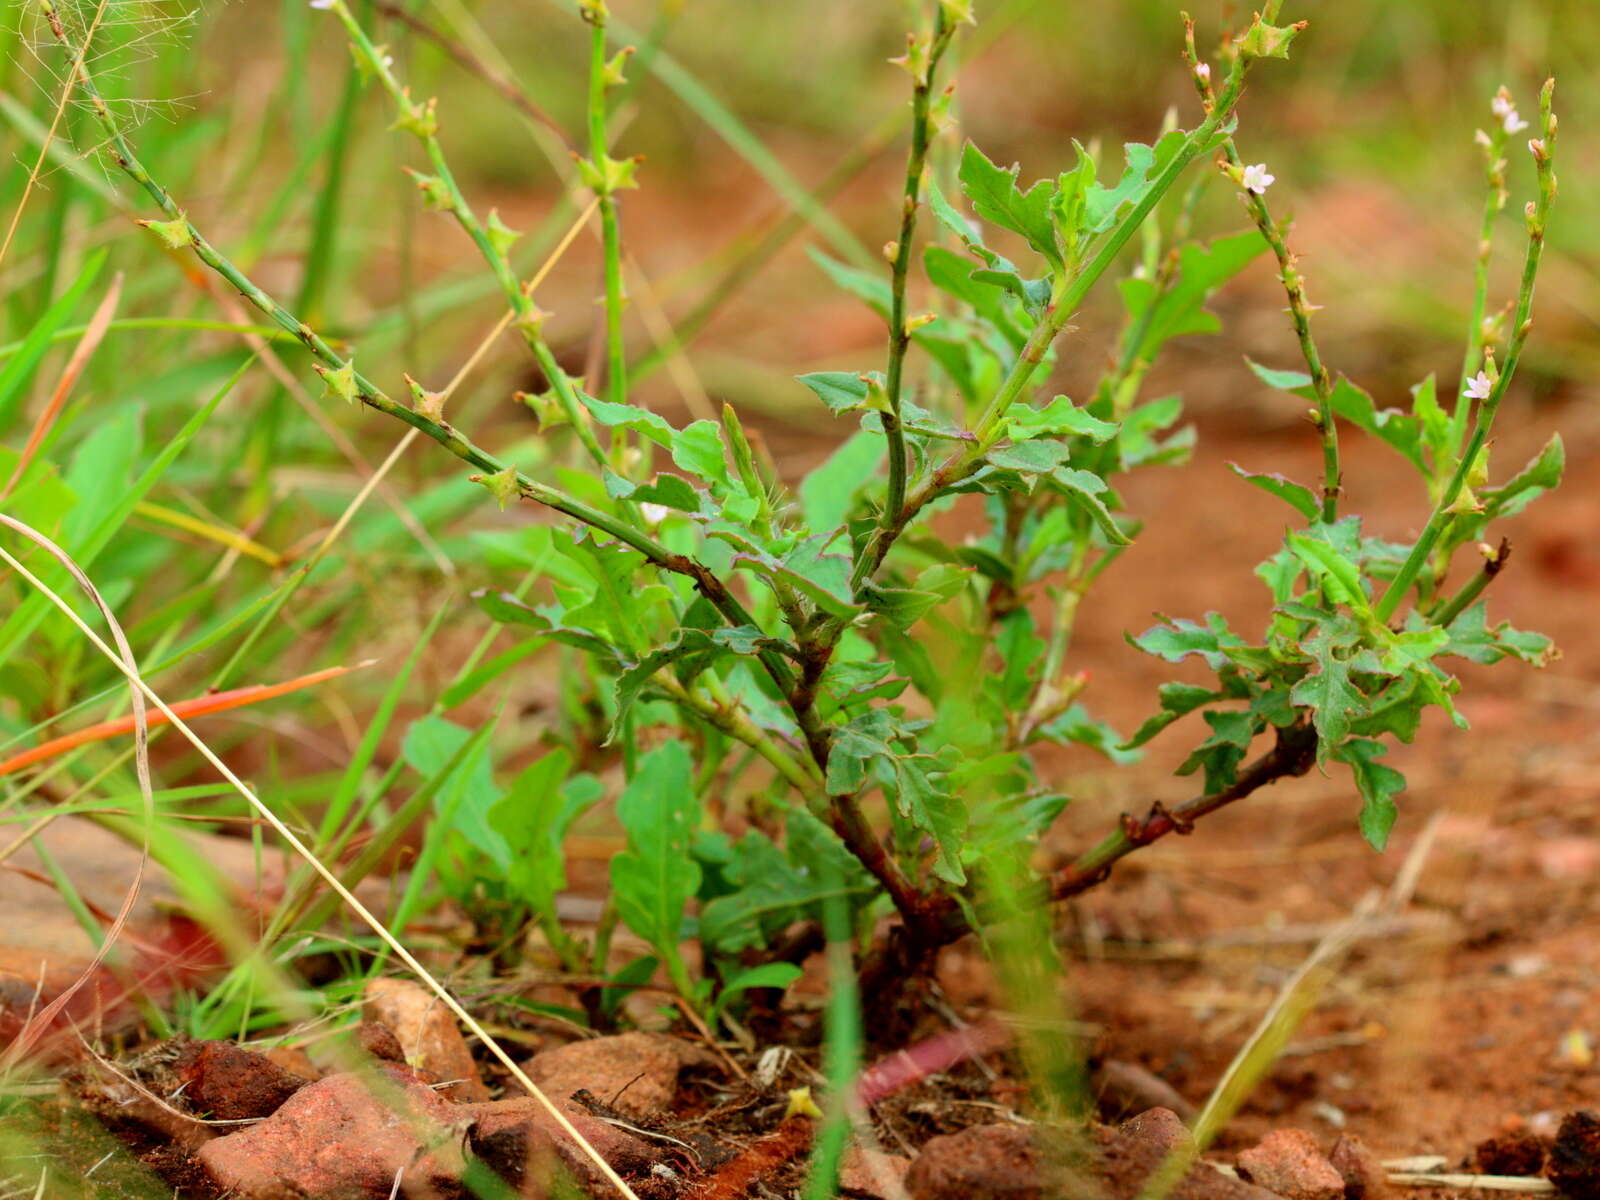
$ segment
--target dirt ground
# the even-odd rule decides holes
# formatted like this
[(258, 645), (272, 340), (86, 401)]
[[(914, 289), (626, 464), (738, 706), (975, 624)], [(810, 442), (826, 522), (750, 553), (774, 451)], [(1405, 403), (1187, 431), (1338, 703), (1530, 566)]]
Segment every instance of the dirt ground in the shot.
[[(1427, 830), (1413, 903), (1362, 940), (1269, 1077), (1241, 1112), (1223, 1144), (1245, 1144), (1275, 1125), (1356, 1132), (1383, 1155), (1458, 1154), (1507, 1125), (1600, 1102), (1600, 1080), (1590, 1047), (1600, 1032), (1600, 940), (1593, 935), (1600, 904), (1600, 773), (1595, 768), (1600, 550), (1594, 531), (1600, 504), (1589, 485), (1600, 458), (1594, 422), (1575, 403), (1510, 414), (1496, 455), (1500, 471), (1515, 469), (1560, 424), (1568, 451), (1567, 485), (1508, 524), (1513, 565), (1489, 593), (1491, 618), (1552, 634), (1564, 656), (1545, 670), (1466, 668), (1461, 704), (1474, 732), (1457, 733), (1434, 710), (1415, 746), (1394, 748), (1388, 760), (1411, 780), (1389, 849), (1375, 855), (1354, 826), (1359, 800), (1345, 772), (1284, 782), (1120, 864), (1109, 884), (1073, 902), (1066, 920), (1082, 1017), (1103, 1025), (1100, 1052), (1147, 1066), (1195, 1101), (1203, 1099), (1286, 977), (1369, 890), (1389, 888)], [(1198, 455), (1185, 470), (1144, 474), (1128, 490), (1133, 508), (1151, 514), (1150, 528), (1103, 580), (1116, 603), (1085, 607), (1078, 661), (1095, 672), (1087, 702), (1124, 726), (1146, 713), (1155, 685), (1176, 675), (1170, 665), (1129, 652), (1117, 620), (1124, 613), (1221, 611), (1245, 630), (1265, 614), (1264, 590), (1248, 571), (1280, 538), (1282, 514), (1226, 472), (1225, 463), (1266, 464), (1304, 481), (1318, 477), (1317, 448), (1303, 432), (1255, 433), (1224, 429), (1203, 421)], [(1122, 808), (1140, 813), (1152, 798), (1184, 799), (1186, 781), (1162, 776), (1187, 746), (1188, 720), (1159, 737), (1147, 764), (1112, 774), (1064, 760), (1079, 796), (1051, 845), (1081, 849)], [(1410, 533), (1424, 515), (1413, 486), (1381, 447), (1355, 445), (1348, 449), (1350, 504), (1375, 532)]]

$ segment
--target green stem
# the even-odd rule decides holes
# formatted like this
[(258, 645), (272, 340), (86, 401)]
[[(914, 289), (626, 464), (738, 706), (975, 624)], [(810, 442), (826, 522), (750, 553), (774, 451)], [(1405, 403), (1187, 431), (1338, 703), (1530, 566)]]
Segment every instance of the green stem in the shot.
[(1532, 143), (1539, 184), (1539, 197), (1526, 208), (1528, 242), (1505, 363), (1488, 396), (1481, 403), (1470, 438), (1446, 488), (1437, 501), (1422, 534), (1375, 608), (1378, 619), (1387, 622), (1408, 592), (1452, 519), (1452, 509), (1495, 420), (1501, 401), (1519, 363), (1531, 326), (1531, 311), (1535, 281), (1543, 247), (1548, 214), (1557, 186), (1553, 165), (1556, 123), (1551, 107), (1554, 80), (1547, 81), (1541, 92), (1542, 139)]
[(401, 117), (422, 144), (445, 196), (448, 210), (475, 245), (495, 277), (515, 317), (515, 326), (550, 384), (563, 411), (587, 451), (600, 463), (605, 459), (569, 377), (560, 366), (541, 332), (544, 315), (517, 277), (504, 244), (499, 244), (471, 207), (456, 182), (436, 133), (431, 106), (418, 105), (401, 85), (388, 62), (342, 0), (337, 0), (333, 10), (343, 24), (355, 52), (392, 98)]
[[(173, 200), (168, 192), (149, 174), (118, 127), (85, 64), (77, 64), (78, 83), (107, 137), (114, 159), (122, 170), (151, 196), (170, 224), (176, 224), (198, 257), (279, 327), (291, 334), (333, 373), (349, 369), (355, 399), (416, 429), (486, 475), (501, 475), (511, 469), (442, 420), (438, 421), (397, 402), (330, 347), (324, 339), (263, 290), (209, 243)], [(755, 625), (753, 617), (710, 569), (689, 556), (675, 553), (634, 525), (515, 471), (511, 476), (518, 494), (608, 534), (641, 553), (656, 567), (688, 576), (731, 625)], [(793, 684), (788, 665), (773, 651), (762, 654), (763, 665), (786, 693)], [(42, 0), (55, 35), (67, 49), (74, 50), (50, 1)], [(352, 31), (383, 72), (382, 62), (358, 27)], [(348, 12), (340, 2), (335, 9), (349, 22)], [(512, 277), (511, 284), (519, 298), (523, 291)], [(473, 225), (486, 243), (481, 225)], [(506, 269), (503, 255), (494, 255)], [(455, 186), (446, 174), (447, 187)]]
[[(852, 570), (852, 586), (858, 588), (874, 575), (902, 531), (928, 503), (952, 484), (970, 475), (981, 464), (983, 456), (1004, 434), (1006, 414), (1031, 380), (1051, 345), (1085, 297), (1190, 163), (1211, 144), (1213, 136), (1231, 114), (1241, 93), (1249, 61), (1236, 54), (1223, 90), (1200, 125), (1190, 132), (1178, 151), (1140, 199), (1109, 233), (1089, 263), (1074, 276), (1058, 275), (1052, 298), (993, 398), (983, 411), (974, 428), (975, 440), (934, 470), (896, 513), (885, 512), (885, 519), (864, 546)], [(836, 625), (832, 636), (835, 640), (843, 628)]]
[[(900, 417), (904, 362), (912, 337), (906, 325), (905, 296), (931, 131), (930, 126), (931, 95), (939, 62), (953, 39), (955, 28), (947, 23), (943, 6), (938, 4), (925, 67), (915, 75), (911, 143), (904, 184), (900, 227), (893, 262), (889, 324), (889, 349), (885, 388), (889, 410), (881, 415), (883, 429), (888, 446), (888, 493), (881, 519), (883, 526), (891, 525), (905, 502), (907, 451)], [(916, 48), (914, 44), (907, 57), (915, 71)]]
[[(601, 220), (604, 264), (607, 365), (606, 379), (607, 397), (612, 403), (624, 404), (627, 396), (627, 366), (622, 328), (624, 302), (620, 229), (615, 194), (609, 190), (596, 192)], [(591, 166), (604, 179), (608, 157), (607, 108), (606, 7), (600, 3), (584, 13), (591, 26), (591, 47), (587, 118)], [(624, 474), (626, 445), (624, 436), (613, 436), (613, 469)]]
[(1466, 382), (1480, 368), (1485, 342), (1484, 320), (1487, 314), (1488, 279), (1495, 220), (1507, 202), (1504, 152), (1507, 136), (1502, 125), (1497, 125), (1485, 150), (1487, 161), (1487, 189), (1474, 267), (1474, 295), (1466, 344), (1451, 425), (1451, 446), (1458, 450), (1465, 434), (1471, 406), (1464, 394)]
[[(1273, 252), (1279, 266), (1279, 277), (1285, 291), (1297, 340), (1309, 373), (1317, 404), (1317, 425), (1323, 446), (1324, 476), (1321, 510), (1322, 523), (1331, 524), (1337, 519), (1338, 499), (1343, 487), (1337, 427), (1332, 404), (1334, 385), (1331, 375), (1322, 359), (1310, 329), (1310, 307), (1295, 256), (1289, 249), (1281, 227), (1272, 217), (1263, 196), (1240, 185), (1241, 195), (1257, 228)], [(1223, 144), (1224, 155), (1235, 171), (1242, 171), (1244, 165), (1231, 135)]]
[(1510, 556), (1510, 542), (1503, 537), (1496, 551), (1486, 559), (1484, 566), (1445, 603), (1437, 612), (1430, 614), (1430, 620), (1441, 627), (1448, 627), (1476, 600), (1504, 568)]
[(820, 792), (821, 777), (818, 769), (809, 765), (809, 761), (786, 751), (769, 735), (755, 725), (713, 677), (720, 695), (704, 696), (693, 688), (685, 687), (667, 674), (658, 673), (655, 682), (673, 702), (693, 713), (721, 732), (747, 746), (770, 764), (782, 778), (804, 796), (815, 796)]

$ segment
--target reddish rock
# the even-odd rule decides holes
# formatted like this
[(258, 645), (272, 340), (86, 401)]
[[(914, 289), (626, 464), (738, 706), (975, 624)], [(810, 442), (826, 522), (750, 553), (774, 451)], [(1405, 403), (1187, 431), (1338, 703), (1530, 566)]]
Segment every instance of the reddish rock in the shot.
[(679, 1073), (684, 1066), (709, 1060), (705, 1052), (688, 1042), (663, 1034), (636, 1032), (576, 1042), (541, 1052), (522, 1065), (526, 1073), (539, 1088), (554, 1099), (566, 1101), (577, 1091), (586, 1090), (596, 1099), (632, 1119), (648, 1119), (669, 1110), (676, 1095)]
[[(1101, 1128), (1094, 1135), (1100, 1148), (1099, 1185), (1091, 1194), (1106, 1194), (1113, 1200), (1135, 1200), (1143, 1196), (1153, 1173), (1175, 1169), (1174, 1164), (1194, 1151), (1193, 1137), (1170, 1110), (1155, 1109), (1139, 1115), (1113, 1130)], [(1171, 1200), (1277, 1200), (1271, 1192), (1223, 1174), (1204, 1162), (1193, 1161), (1180, 1178), (1163, 1193)]]
[(322, 1073), (305, 1052), (297, 1047), (281, 1045), (266, 1048), (261, 1052), (279, 1067), (307, 1082), (320, 1078)]
[(357, 1043), (364, 1052), (376, 1060), (405, 1065), (405, 1052), (394, 1032), (387, 1025), (367, 1019), (359, 1025), (356, 1032)]
[(1152, 1144), (1167, 1153), (1180, 1150), (1187, 1153), (1194, 1147), (1193, 1135), (1176, 1112), (1166, 1108), (1158, 1107), (1147, 1110), (1124, 1122), (1118, 1127), (1117, 1134), (1120, 1140)]
[[(598, 1196), (613, 1190), (589, 1154), (578, 1145), (543, 1104), (531, 1096), (459, 1106), (461, 1115), (472, 1122), (469, 1136), (470, 1148), (501, 1176), (518, 1187), (524, 1195), (537, 1195), (553, 1181), (558, 1166)], [(623, 1177), (647, 1175), (653, 1166), (665, 1158), (662, 1149), (607, 1122), (566, 1106), (562, 1107), (574, 1129)]]
[(404, 1068), (385, 1066), (370, 1072), (337, 1074), (301, 1088), (265, 1120), (207, 1143), (197, 1155), (218, 1185), (242, 1200), (367, 1200), (388, 1200), (398, 1180), (402, 1193), (421, 1195), (454, 1189), (464, 1165), (463, 1148), (467, 1125), (458, 1106), (448, 1103)]
[(1337, 1170), (1344, 1181), (1344, 1195), (1347, 1200), (1384, 1200), (1390, 1191), (1387, 1175), (1378, 1158), (1360, 1138), (1352, 1134), (1344, 1134), (1337, 1139), (1328, 1156), (1329, 1163)]
[(1592, 1110), (1579, 1110), (1569, 1114), (1562, 1120), (1549, 1154), (1545, 1173), (1552, 1183), (1573, 1200), (1600, 1200), (1600, 1114)]
[(366, 984), (363, 1011), (365, 1019), (386, 1026), (397, 1038), (405, 1062), (451, 1085), (441, 1090), (450, 1099), (466, 1102), (485, 1101), (490, 1095), (452, 1012), (430, 991), (412, 980), (393, 978), (375, 978)]
[(283, 1069), (265, 1055), (222, 1041), (207, 1041), (195, 1045), (192, 1053), (177, 1065), (176, 1073), (183, 1086), (183, 1094), (191, 1110), (212, 1119), (233, 1121), (266, 1117), (275, 1111), (305, 1084), (306, 1080)]
[(1172, 1111), (1186, 1121), (1194, 1116), (1194, 1107), (1165, 1080), (1141, 1065), (1114, 1059), (1100, 1061), (1094, 1070), (1091, 1081), (1100, 1115), (1107, 1120), (1119, 1120), (1133, 1114), (1159, 1108)]
[(853, 1144), (846, 1152), (840, 1166), (839, 1179), (840, 1191), (847, 1195), (871, 1198), (875, 1200), (896, 1200), (904, 1190), (904, 1181), (911, 1163), (909, 1159)]
[(1544, 1169), (1546, 1152), (1544, 1140), (1530, 1132), (1523, 1130), (1509, 1132), (1487, 1139), (1476, 1146), (1474, 1152), (1474, 1162), (1479, 1171), (1487, 1174), (1511, 1176), (1539, 1176)]
[[(1152, 1175), (1194, 1152), (1193, 1138), (1172, 1111), (1155, 1108), (1115, 1128), (1096, 1128), (1087, 1144), (1073, 1145), (1085, 1135), (1058, 1130), (1010, 1125), (983, 1125), (928, 1142), (906, 1176), (906, 1188), (913, 1200), (1031, 1200), (1080, 1195), (1132, 1200), (1142, 1196)], [(1196, 1160), (1163, 1192), (1171, 1200), (1277, 1200), (1271, 1192), (1225, 1175)]]
[(935, 1137), (926, 1143), (906, 1174), (905, 1187), (912, 1200), (1045, 1200), (1047, 1193), (1044, 1161), (1034, 1141), (1034, 1132), (1030, 1127), (1006, 1124), (989, 1124), (970, 1127), (954, 1135)]
[(1255, 1147), (1240, 1154), (1236, 1164), (1241, 1177), (1289, 1200), (1342, 1200), (1345, 1192), (1345, 1180), (1322, 1153), (1315, 1138), (1305, 1130), (1284, 1129), (1271, 1132)]

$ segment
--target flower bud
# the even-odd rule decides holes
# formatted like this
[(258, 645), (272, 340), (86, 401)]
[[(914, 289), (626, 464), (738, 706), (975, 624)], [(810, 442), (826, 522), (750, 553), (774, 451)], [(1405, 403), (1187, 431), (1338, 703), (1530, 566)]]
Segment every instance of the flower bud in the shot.
[(168, 221), (139, 220), (137, 223), (158, 237), (165, 246), (171, 249), (181, 249), (193, 244), (186, 217), (182, 213), (177, 217)]
[(515, 469), (509, 466), (494, 474), (469, 476), (469, 481), (482, 484), (495, 498), (502, 512), (519, 494), (520, 490)]
[(325, 397), (341, 399), (352, 404), (360, 398), (360, 389), (355, 378), (353, 359), (345, 362), (337, 369), (329, 368), (321, 364), (313, 364), (313, 370), (324, 379), (325, 386)]

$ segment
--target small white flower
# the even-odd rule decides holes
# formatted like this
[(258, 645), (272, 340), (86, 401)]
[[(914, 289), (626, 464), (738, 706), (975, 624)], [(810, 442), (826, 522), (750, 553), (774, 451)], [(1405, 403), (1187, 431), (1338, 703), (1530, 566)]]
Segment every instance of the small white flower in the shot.
[(1504, 114), (1503, 127), (1506, 133), (1513, 134), (1528, 128), (1528, 122), (1522, 119), (1514, 107)]
[(380, 65), (385, 69), (392, 69), (394, 63), (394, 59), (392, 55), (387, 53), (380, 54)]
[(1211, 77), (1211, 67), (1209, 63), (1201, 61), (1197, 63), (1194, 68), (1194, 75), (1203, 82), (1209, 82)]
[(1275, 176), (1267, 172), (1266, 163), (1259, 163), (1245, 167), (1243, 172), (1242, 183), (1245, 189), (1257, 195), (1261, 195), (1275, 180)]
[(309, 7), (318, 10), (331, 10), (334, 6), (335, 0), (309, 0)]
[(1483, 129), (1477, 129), (1474, 134), (1474, 139), (1476, 143), (1486, 148), (1491, 147), (1492, 143), (1488, 134)]
[(1491, 100), (1491, 109), (1494, 115), (1503, 119), (1510, 113), (1516, 111), (1508, 93), (1503, 89)]
[(1463, 394), (1465, 398), (1477, 400), (1489, 399), (1493, 389), (1493, 383), (1484, 371), (1480, 370), (1472, 379), (1468, 380)]
[(667, 506), (650, 502), (641, 502), (640, 507), (641, 515), (652, 525), (658, 525), (664, 520), (670, 511)]

